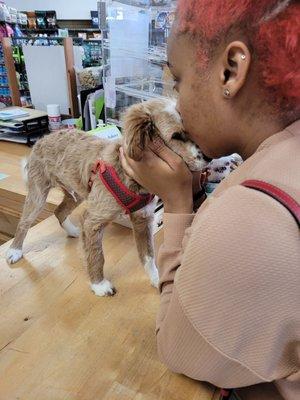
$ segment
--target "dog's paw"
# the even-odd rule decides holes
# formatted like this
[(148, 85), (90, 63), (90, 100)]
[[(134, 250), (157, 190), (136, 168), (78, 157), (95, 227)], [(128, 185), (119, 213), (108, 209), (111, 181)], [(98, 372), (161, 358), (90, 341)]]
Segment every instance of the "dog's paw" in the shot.
[(157, 269), (156, 272), (153, 272), (150, 278), (151, 285), (156, 288), (160, 287), (159, 286), (159, 275)]
[(155, 264), (155, 262), (154, 258), (150, 257), (146, 257), (144, 265), (144, 267), (150, 279), (151, 285), (156, 288), (158, 288), (159, 284), (159, 276), (157, 268)]
[(80, 228), (79, 228), (73, 224), (69, 218), (68, 216), (65, 221), (62, 224), (63, 229), (67, 232), (68, 236), (74, 238), (78, 238), (80, 235)]
[(102, 297), (105, 296), (113, 296), (116, 294), (116, 290), (113, 286), (108, 280), (105, 279), (100, 282), (101, 283), (95, 284), (91, 284), (91, 288), (95, 295)]
[(22, 250), (18, 249), (11, 248), (7, 251), (6, 255), (6, 259), (9, 264), (13, 264), (17, 262), (23, 257), (23, 253)]

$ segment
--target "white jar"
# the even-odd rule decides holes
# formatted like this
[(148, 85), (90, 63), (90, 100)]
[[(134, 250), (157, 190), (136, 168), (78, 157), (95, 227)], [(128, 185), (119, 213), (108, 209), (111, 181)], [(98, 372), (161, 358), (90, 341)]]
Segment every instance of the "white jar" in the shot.
[(47, 109), (49, 125), (49, 130), (52, 132), (61, 129), (61, 121), (60, 106), (56, 104), (49, 104), (51, 105), (47, 105)]

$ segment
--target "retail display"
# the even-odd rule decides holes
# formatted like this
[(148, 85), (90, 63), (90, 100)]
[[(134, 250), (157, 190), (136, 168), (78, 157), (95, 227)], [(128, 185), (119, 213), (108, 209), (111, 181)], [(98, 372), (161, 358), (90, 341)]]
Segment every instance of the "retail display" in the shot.
[(75, 68), (77, 77), (79, 84), (79, 91), (84, 90), (96, 88), (98, 86), (102, 84), (102, 67), (87, 67), (89, 68), (80, 69), (76, 69)]
[(82, 44), (84, 52), (83, 65), (83, 67), (94, 67), (101, 66), (102, 64), (102, 40), (87, 40), (82, 42)]
[(121, 126), (120, 116), (127, 107), (135, 103), (158, 97), (167, 97), (172, 91), (172, 83), (164, 79), (167, 66), (166, 44), (171, 25), (174, 19), (175, 2), (170, 0), (153, 2), (149, 0), (141, 1), (126, 0), (118, 1), (110, 0), (100, 4), (102, 13), (105, 12), (106, 18), (101, 19), (101, 28), (103, 36), (103, 49), (104, 81), (106, 96), (106, 121)]
[(28, 28), (31, 29), (35, 29), (37, 28), (36, 17), (35, 12), (27, 12), (28, 22)]
[(91, 11), (91, 14), (92, 24), (94, 28), (98, 28), (99, 26), (99, 21), (98, 12), (96, 11)]
[(56, 11), (52, 10), (38, 10), (34, 11), (30, 11), (26, 12), (28, 22), (27, 27), (28, 28), (23, 30), (26, 32), (35, 31), (40, 33), (44, 31), (49, 33), (53, 31), (54, 32), (58, 30), (57, 22)]
[(1, 44), (0, 46), (0, 107), (2, 103), (5, 107), (6, 106), (12, 105), (12, 101), (11, 94), (9, 86), (9, 80), (5, 63), (3, 49)]
[(21, 96), (21, 102), (22, 106), (31, 106), (31, 100), (29, 87), (27, 74), (26, 69), (23, 52), (22, 45), (17, 43), (20, 40), (13, 40), (13, 55), (17, 77), (19, 85), (19, 88)]

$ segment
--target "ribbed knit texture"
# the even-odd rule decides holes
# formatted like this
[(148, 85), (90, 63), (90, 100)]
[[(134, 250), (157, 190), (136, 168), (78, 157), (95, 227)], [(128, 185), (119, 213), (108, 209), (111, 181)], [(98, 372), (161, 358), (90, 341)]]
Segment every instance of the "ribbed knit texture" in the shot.
[(220, 387), (238, 388), (267, 383), (263, 385), (244, 390), (242, 398), (254, 400), (300, 399), (300, 234), (297, 224), (287, 209), (266, 194), (240, 186), (245, 179), (259, 179), (280, 187), (300, 202), (300, 120), (284, 131), (267, 139), (257, 152), (220, 185), (211, 198), (204, 203), (196, 215), (165, 215), (165, 240), (160, 250), (159, 257), (161, 304), (157, 319), (157, 336), (158, 348), (161, 359), (173, 370), (199, 380), (210, 382)]

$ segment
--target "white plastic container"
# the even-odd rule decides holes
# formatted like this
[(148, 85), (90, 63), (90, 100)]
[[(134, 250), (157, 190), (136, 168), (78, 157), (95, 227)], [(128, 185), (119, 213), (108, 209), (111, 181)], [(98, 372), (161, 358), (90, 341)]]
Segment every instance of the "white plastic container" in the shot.
[(60, 106), (56, 104), (49, 104), (51, 105), (47, 105), (47, 110), (49, 125), (49, 130), (52, 132), (61, 129), (61, 121)]

